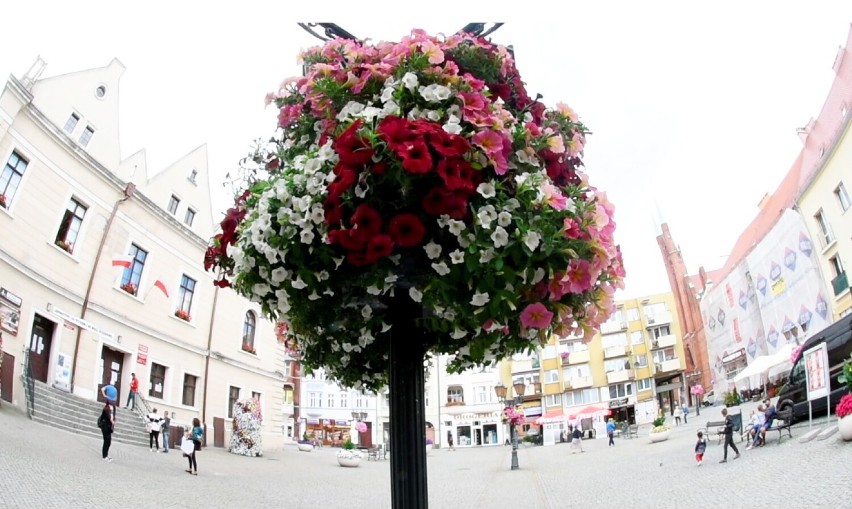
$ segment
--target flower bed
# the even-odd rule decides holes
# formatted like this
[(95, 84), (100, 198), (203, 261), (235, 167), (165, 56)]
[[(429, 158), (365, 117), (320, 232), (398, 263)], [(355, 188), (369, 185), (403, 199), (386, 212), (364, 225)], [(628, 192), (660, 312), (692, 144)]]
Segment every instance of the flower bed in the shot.
[(129, 294), (136, 296), (138, 291), (138, 287), (134, 284), (132, 282), (128, 282), (126, 283), (121, 285), (120, 288), (122, 290)]
[(417, 326), (426, 333), (428, 351), (453, 355), (447, 367), (452, 373), (503, 358), (546, 341), (550, 333), (591, 335), (613, 310), (613, 295), (624, 277), (620, 251), (614, 242), (613, 205), (583, 175), (581, 157), (587, 130), (571, 107), (561, 104), (552, 110), (529, 96), (508, 49), (463, 33), (440, 39), (416, 30), (401, 42), (367, 45), (339, 38), (304, 52), (305, 77), (289, 79), (267, 99), (279, 109), (279, 130), (242, 163), (244, 181), (205, 257), (205, 268), (218, 270), (217, 286), (230, 286), (260, 305), (268, 317), (286, 324), (279, 338), (298, 353), (307, 369), (323, 366), (330, 377), (344, 385), (375, 390), (387, 384), (391, 302), (403, 295), (423, 308)]
[(191, 315), (186, 311), (179, 309), (174, 312), (174, 316), (175, 316), (180, 319), (188, 322), (191, 321)]

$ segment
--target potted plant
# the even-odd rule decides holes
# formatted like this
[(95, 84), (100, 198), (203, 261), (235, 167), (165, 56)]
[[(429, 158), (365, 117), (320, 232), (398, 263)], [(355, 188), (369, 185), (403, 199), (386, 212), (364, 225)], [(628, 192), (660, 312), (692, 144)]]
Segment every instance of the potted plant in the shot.
[(429, 438), (425, 438), (425, 443), (426, 455), (430, 454), (433, 449), (433, 440)]
[(129, 294), (136, 296), (138, 291), (138, 287), (133, 283), (129, 281), (120, 286), (120, 289), (124, 291)]
[(852, 440), (852, 355), (850, 359), (845, 362), (841, 374), (837, 377), (840, 383), (846, 384), (847, 390), (847, 394), (843, 395), (836, 407), (836, 414), (839, 420), (838, 427), (841, 437), (846, 441)]
[(652, 443), (660, 442), (668, 439), (670, 431), (670, 427), (666, 423), (666, 419), (662, 409), (660, 409), (657, 417), (653, 422), (653, 426), (649, 435)]
[(309, 438), (308, 433), (303, 433), (302, 439), (297, 442), (297, 446), (299, 451), (306, 452), (311, 452), (314, 448), (313, 443)]
[(242, 350), (248, 353), (252, 354), (256, 354), (256, 350), (254, 346), (248, 343), (243, 343), (242, 346)]
[(740, 396), (736, 389), (732, 389), (724, 395), (724, 402), (725, 406), (729, 407), (738, 406), (741, 402)]
[(351, 439), (347, 438), (337, 455), (337, 459), (340, 466), (345, 467), (358, 467), (363, 456), (359, 451), (355, 450), (355, 446)]
[(5, 194), (0, 194), (0, 207), (6, 208), (7, 206), (7, 202)]
[(70, 254), (73, 252), (73, 245), (70, 243), (66, 241), (61, 239), (58, 239), (54, 242), (57, 246)]
[(188, 311), (185, 311), (181, 309), (177, 309), (173, 315), (180, 319), (188, 322), (191, 321), (191, 316)]

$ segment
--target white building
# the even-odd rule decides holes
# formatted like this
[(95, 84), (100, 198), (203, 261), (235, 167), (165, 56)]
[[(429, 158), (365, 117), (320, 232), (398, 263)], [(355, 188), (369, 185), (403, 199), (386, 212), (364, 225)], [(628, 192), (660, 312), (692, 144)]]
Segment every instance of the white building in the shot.
[(282, 430), (293, 417), (282, 412), (282, 390), (288, 358), (274, 337), (272, 324), (262, 318), (257, 307), (228, 289), (217, 289), (203, 267), (204, 251), (214, 229), (206, 146), (197, 147), (156, 175), (148, 170), (144, 149), (126, 157), (119, 148), (119, 89), (124, 67), (117, 59), (103, 67), (42, 79), (44, 63), (39, 60), (21, 80), (11, 76), (0, 95), (0, 268), (0, 310), (4, 352), (2, 394), (5, 400), (25, 407), (24, 375), (91, 400), (99, 397), (99, 387), (110, 382), (117, 386), (122, 404), (126, 400), (132, 371), (140, 380), (140, 395), (159, 410), (175, 413), (175, 423), (188, 424), (196, 416), (207, 425), (209, 443), (228, 444), (232, 404), (238, 399), (258, 397), (264, 413), (263, 434), (271, 442), (282, 440)]

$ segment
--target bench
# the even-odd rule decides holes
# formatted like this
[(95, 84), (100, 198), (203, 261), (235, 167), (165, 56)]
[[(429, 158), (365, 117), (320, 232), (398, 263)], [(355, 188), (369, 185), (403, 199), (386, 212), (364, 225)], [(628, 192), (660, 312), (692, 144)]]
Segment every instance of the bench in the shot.
[(386, 454), (381, 445), (373, 447), (367, 449), (367, 461), (373, 460), (377, 461), (381, 459), (385, 459)]
[[(715, 437), (720, 444), (724, 438), (725, 420), (721, 420), (719, 421), (707, 421), (705, 428), (700, 429), (708, 439), (708, 441), (715, 436)], [(729, 414), (732, 420), (734, 434), (740, 436), (740, 442), (743, 442), (742, 431), (742, 413), (737, 413), (735, 414)]]
[(771, 427), (768, 428), (767, 431), (779, 431), (779, 445), (785, 431), (792, 440), (791, 427), (793, 423), (792, 414), (792, 409), (786, 409), (788, 410), (778, 411), (773, 419)]
[(633, 424), (628, 426), (627, 431), (627, 437), (630, 438), (638, 438), (638, 425)]

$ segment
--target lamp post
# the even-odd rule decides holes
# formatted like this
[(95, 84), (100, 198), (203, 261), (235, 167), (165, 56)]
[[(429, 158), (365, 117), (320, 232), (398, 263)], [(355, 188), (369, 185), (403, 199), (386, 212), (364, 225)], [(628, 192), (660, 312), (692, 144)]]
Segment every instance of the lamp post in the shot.
[[(507, 396), (507, 387), (500, 383), (495, 386), (495, 393), (498, 399), (507, 407), (515, 408), (523, 402), (523, 397), (525, 390), (525, 385), (523, 381), (518, 381), (513, 384), (513, 388), (516, 395), (514, 398)], [(519, 468), (517, 453), (518, 446), (517, 439), (517, 433), (515, 424), (509, 418), (509, 428), (512, 445), (511, 470), (518, 470)]]
[(359, 447), (361, 445), (360, 440), (361, 440), (360, 435), (360, 431), (357, 424), (363, 421), (367, 418), (367, 413), (362, 411), (352, 411), (351, 414), (353, 419), (356, 423), (354, 427), (356, 432), (356, 443)]

